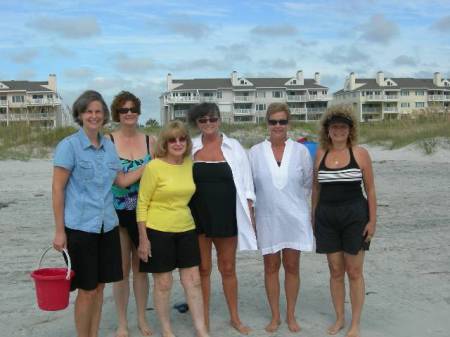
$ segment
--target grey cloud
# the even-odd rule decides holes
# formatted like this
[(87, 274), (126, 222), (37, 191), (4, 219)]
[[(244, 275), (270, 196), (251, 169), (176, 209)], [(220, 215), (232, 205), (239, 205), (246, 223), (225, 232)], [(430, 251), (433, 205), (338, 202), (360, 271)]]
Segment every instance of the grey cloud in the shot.
[(95, 17), (90, 16), (70, 17), (57, 17), (41, 16), (29, 22), (28, 26), (37, 30), (56, 34), (64, 38), (73, 39), (77, 39), (91, 37), (100, 34), (101, 30)]
[(278, 58), (276, 59), (264, 59), (259, 61), (259, 65), (262, 67), (267, 68), (280, 68), (285, 69), (294, 68), (298, 65), (294, 59), (284, 59)]
[(124, 54), (119, 54), (116, 56), (115, 67), (120, 71), (126, 73), (144, 73), (152, 69), (156, 68), (156, 64), (149, 58), (133, 58), (128, 56)]
[(382, 15), (378, 14), (371, 17), (369, 23), (365, 24), (360, 27), (362, 31), (362, 38), (368, 41), (383, 44), (387, 44), (399, 33), (399, 29), (396, 23), (389, 21)]
[(356, 47), (353, 46), (349, 48), (341, 47), (335, 47), (329, 52), (324, 54), (324, 59), (332, 64), (347, 64), (362, 63), (366, 63), (370, 58), (370, 56), (358, 50)]
[(227, 46), (223, 45), (220, 45), (216, 46), (216, 50), (225, 58), (231, 61), (251, 61), (251, 59), (249, 55), (250, 49), (248, 44), (242, 43), (235, 43)]
[(250, 32), (253, 34), (265, 37), (269, 37), (288, 36), (296, 35), (298, 33), (298, 29), (295, 26), (286, 24), (284, 25), (259, 25), (253, 28)]
[(315, 46), (319, 43), (316, 41), (306, 41), (302, 39), (297, 39), (297, 44), (303, 47), (306, 47)]
[(182, 21), (186, 19), (180, 19), (180, 22), (172, 22), (168, 24), (169, 30), (177, 34), (190, 38), (197, 40), (201, 39), (209, 35), (212, 29), (208, 26), (204, 24), (200, 23), (196, 23), (191, 21)]
[(416, 66), (417, 64), (417, 63), (414, 58), (406, 55), (400, 55), (393, 60), (394, 65), (400, 66), (403, 65), (412, 66)]
[(53, 45), (55, 46), (51, 46), (50, 49), (53, 53), (59, 56), (68, 57), (72, 57), (76, 55), (76, 53), (74, 50), (58, 45)]
[(432, 27), (436, 30), (437, 30), (444, 33), (450, 32), (450, 15), (448, 15), (441, 18), (434, 23)]
[(422, 71), (418, 71), (413, 74), (413, 77), (418, 78), (426, 79), (427, 78), (432, 78), (433, 76), (433, 72), (429, 71), (421, 70)]
[(181, 62), (177, 64), (174, 66), (174, 70), (179, 71), (183, 71), (197, 69), (221, 70), (225, 70), (229, 69), (230, 63), (225, 59), (221, 60), (217, 60), (205, 59), (201, 58), (203, 59), (199, 59), (185, 62)]
[(14, 54), (11, 56), (11, 60), (15, 63), (20, 64), (25, 64), (29, 63), (35, 59), (38, 55), (38, 51), (34, 49), (26, 49)]
[(80, 68), (67, 69), (63, 72), (66, 77), (78, 79), (87, 78), (89, 78), (93, 76), (94, 72), (93, 70), (87, 67), (78, 67)]

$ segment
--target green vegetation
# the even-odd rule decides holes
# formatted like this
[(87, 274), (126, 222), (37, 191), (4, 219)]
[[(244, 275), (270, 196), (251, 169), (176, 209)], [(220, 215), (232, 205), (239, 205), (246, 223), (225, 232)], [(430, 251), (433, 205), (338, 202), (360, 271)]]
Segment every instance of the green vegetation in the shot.
[[(406, 119), (398, 120), (387, 120), (379, 122), (364, 123), (360, 125), (360, 143), (380, 145), (390, 149), (400, 148), (415, 143), (427, 154), (433, 154), (442, 143), (450, 144), (450, 116), (446, 114), (423, 114)], [(49, 156), (58, 142), (65, 137), (77, 130), (72, 127), (53, 129), (42, 129), (31, 127), (25, 124), (15, 124), (8, 127), (0, 125), (0, 160), (8, 159), (25, 160), (32, 158), (41, 158)], [(267, 135), (267, 128), (265, 124), (223, 124), (222, 129), (228, 136), (236, 138), (247, 148), (263, 140)], [(311, 123), (293, 122), (289, 135), (293, 138), (306, 137), (310, 140), (317, 140), (318, 123)], [(144, 127), (143, 132), (157, 136), (161, 127), (154, 124)]]

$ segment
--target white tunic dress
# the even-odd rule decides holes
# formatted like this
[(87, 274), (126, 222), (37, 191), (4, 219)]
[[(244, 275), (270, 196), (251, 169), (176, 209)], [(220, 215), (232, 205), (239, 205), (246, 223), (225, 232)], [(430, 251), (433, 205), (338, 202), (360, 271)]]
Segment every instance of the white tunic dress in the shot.
[(312, 183), (312, 160), (308, 150), (305, 146), (289, 139), (286, 143), (280, 167), (278, 166), (271, 147), (271, 143), (266, 140), (252, 147), (250, 151), (250, 160), (256, 196), (255, 209), (258, 247), (263, 255), (275, 253), (285, 248), (289, 248), (301, 251), (313, 251), (314, 239), (311, 225), (309, 200)]

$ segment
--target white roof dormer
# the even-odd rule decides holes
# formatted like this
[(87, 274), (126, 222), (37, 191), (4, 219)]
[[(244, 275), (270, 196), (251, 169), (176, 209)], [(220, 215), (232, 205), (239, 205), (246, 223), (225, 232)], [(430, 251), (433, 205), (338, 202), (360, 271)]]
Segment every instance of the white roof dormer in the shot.
[(254, 84), (245, 78), (241, 77), (237, 79), (237, 86), (253, 86)]
[(384, 82), (384, 86), (388, 86), (390, 87), (394, 86), (398, 86), (398, 84), (390, 78), (386, 79)]
[(9, 89), (9, 87), (4, 84), (5, 83), (0, 82), (0, 89)]

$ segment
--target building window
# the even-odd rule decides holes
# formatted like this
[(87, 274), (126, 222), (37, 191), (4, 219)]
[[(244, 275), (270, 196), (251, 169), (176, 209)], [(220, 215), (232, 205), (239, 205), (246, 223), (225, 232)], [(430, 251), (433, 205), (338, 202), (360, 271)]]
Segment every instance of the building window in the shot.
[(409, 91), (407, 90), (402, 90), (401, 92), (401, 96), (409, 96)]
[(265, 111), (266, 109), (266, 104), (256, 104), (256, 110), (259, 111)]
[(416, 108), (421, 108), (425, 107), (425, 103), (423, 102), (416, 102), (415, 105)]
[(409, 108), (410, 107), (410, 103), (404, 102), (402, 103), (401, 104), (401, 108)]
[(217, 98), (222, 99), (222, 91), (220, 90), (218, 91), (217, 92)]
[(424, 96), (424, 91), (422, 90), (416, 90), (415, 93), (416, 96)]
[(281, 91), (272, 91), (272, 97), (275, 98), (282, 98), (283, 96)]
[(256, 93), (256, 97), (260, 97), (262, 98), (266, 97), (266, 92), (264, 91), (257, 91)]
[(292, 79), (292, 84), (296, 84), (297, 83), (295, 79), (293, 81)]
[(23, 103), (24, 101), (24, 96), (12, 96), (12, 102), (15, 103)]

